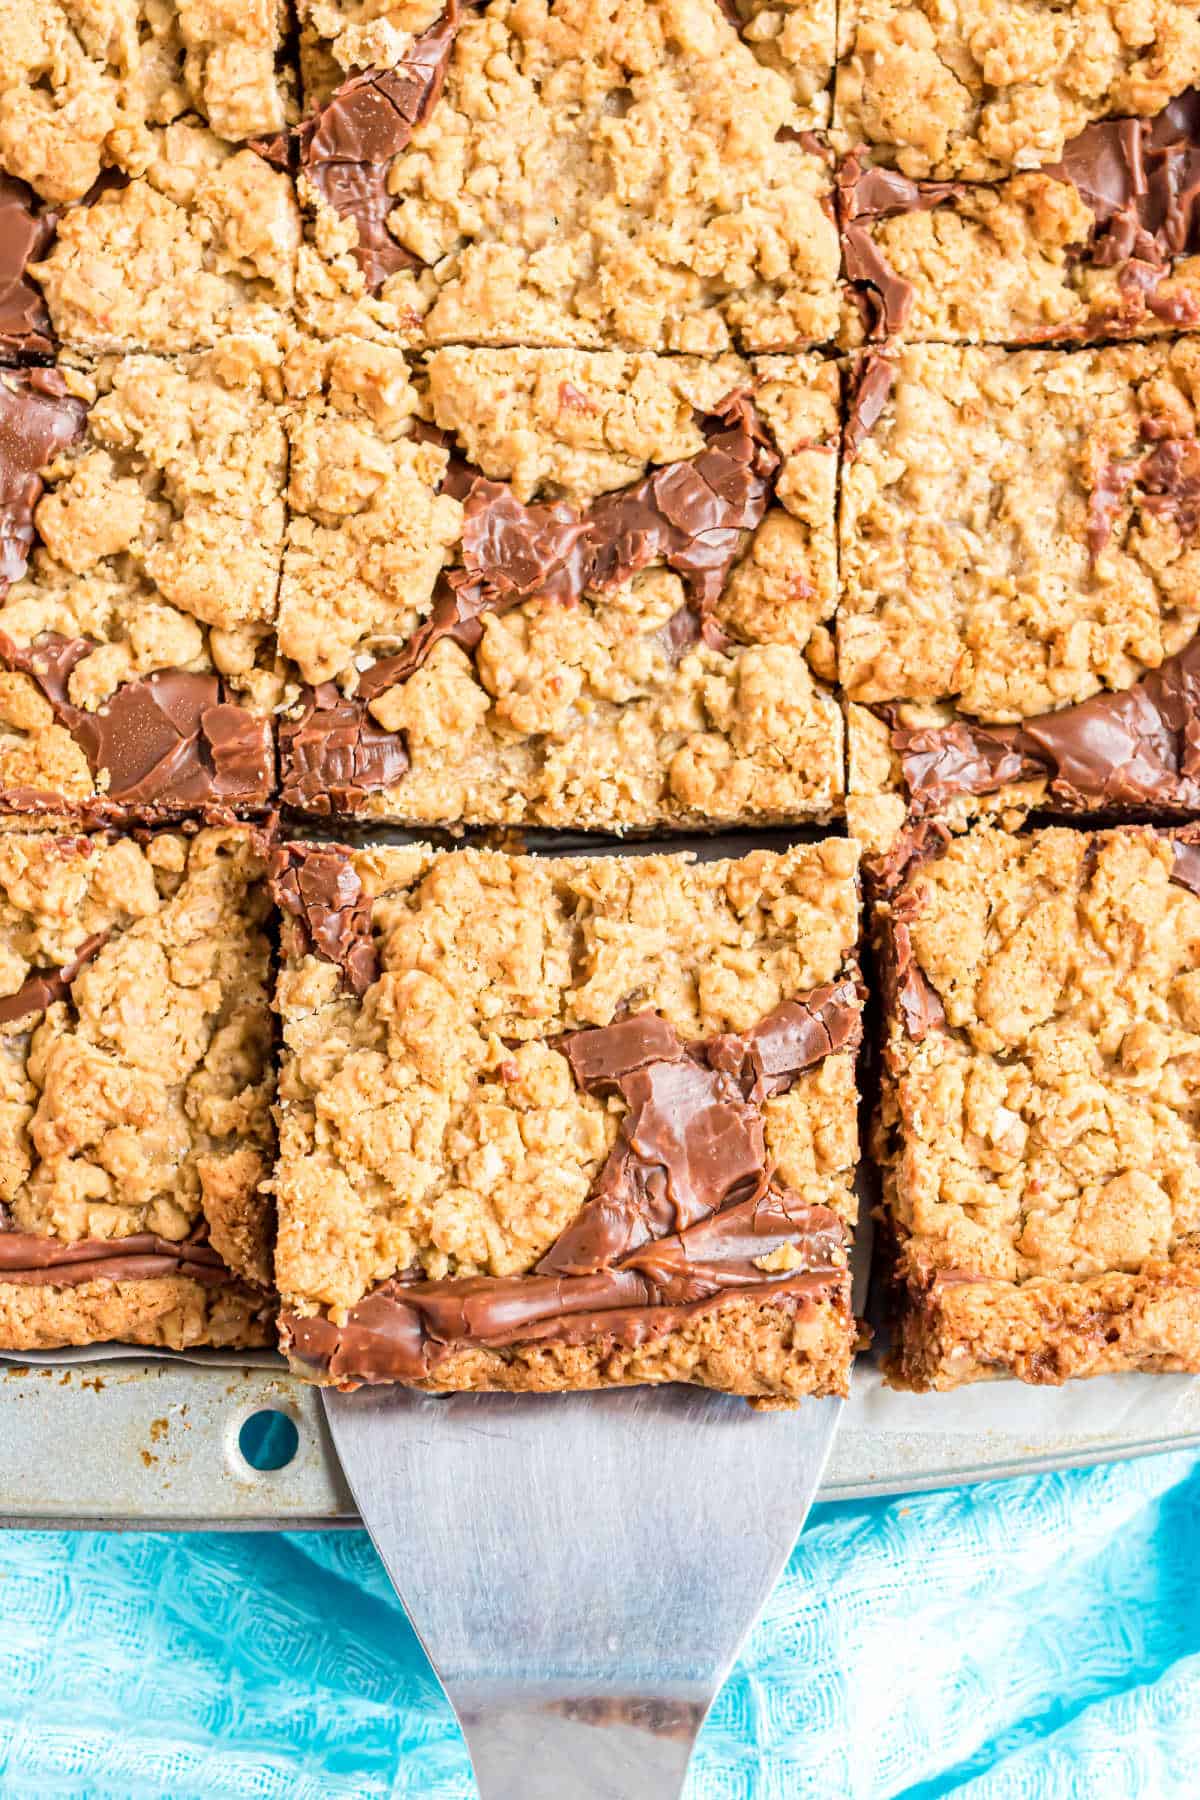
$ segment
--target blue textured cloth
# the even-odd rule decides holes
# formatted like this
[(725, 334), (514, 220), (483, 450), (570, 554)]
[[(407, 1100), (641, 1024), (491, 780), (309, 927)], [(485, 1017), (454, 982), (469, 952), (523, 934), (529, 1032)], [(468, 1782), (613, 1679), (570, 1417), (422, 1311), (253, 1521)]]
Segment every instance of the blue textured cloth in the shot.
[[(704, 1733), (690, 1800), (1156, 1800), (1194, 1800), (1200, 1792), (1200, 1460), (1180, 1453), (1125, 1465), (887, 1501), (819, 1507)], [(0, 1794), (7, 1800), (67, 1795), (85, 1800), (358, 1800), (393, 1795), (462, 1800), (471, 1792), (463, 1745), (369, 1544), (362, 1534), (153, 1536), (0, 1534)]]

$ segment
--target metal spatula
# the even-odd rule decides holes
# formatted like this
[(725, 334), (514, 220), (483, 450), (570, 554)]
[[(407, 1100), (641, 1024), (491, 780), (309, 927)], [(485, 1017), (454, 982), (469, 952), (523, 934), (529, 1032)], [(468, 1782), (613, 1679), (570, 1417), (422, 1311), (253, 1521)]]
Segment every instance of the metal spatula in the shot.
[(669, 1386), (573, 1395), (432, 1397), (390, 1388), (322, 1392), (333, 1438), (361, 1515), (464, 1728), (483, 1800), (663, 1800), (680, 1795), (693, 1743), (714, 1697), (795, 1542), (822, 1474), (844, 1404), (836, 1400), (805, 1401), (795, 1412), (756, 1414), (742, 1401), (696, 1389)]

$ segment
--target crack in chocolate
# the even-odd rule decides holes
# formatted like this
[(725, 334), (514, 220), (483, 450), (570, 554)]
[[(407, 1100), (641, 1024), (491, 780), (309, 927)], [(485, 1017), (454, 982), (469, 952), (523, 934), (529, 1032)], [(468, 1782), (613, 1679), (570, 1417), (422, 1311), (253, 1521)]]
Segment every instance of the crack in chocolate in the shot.
[[(423, 1281), (404, 1276), (388, 1281), (351, 1308), (344, 1323), (285, 1313), (282, 1339), (297, 1357), (341, 1381), (426, 1381), (456, 1351), (538, 1344), (581, 1345), (602, 1340), (633, 1347), (681, 1327), (687, 1320), (741, 1299), (792, 1305), (835, 1297), (844, 1308), (849, 1305), (845, 1223), (831, 1209), (807, 1203), (771, 1183), (761, 1105), (829, 1054), (856, 1048), (861, 1036), (860, 988), (849, 976), (786, 1002), (748, 1031), (685, 1044), (663, 1016), (650, 1011), (553, 1040), (584, 1092), (620, 1093), (627, 1106), (614, 1147), (581, 1210), (529, 1275)], [(759, 1260), (790, 1246), (801, 1263), (773, 1273), (760, 1268)]]
[(29, 264), (45, 256), (56, 234), (57, 213), (42, 208), (32, 188), (16, 178), (0, 171), (0, 353), (23, 357), (53, 354), (55, 343), (49, 313), (41, 292), (26, 272)]
[(862, 310), (868, 339), (881, 339), (903, 328), (910, 316), (916, 292), (911, 282), (895, 273), (867, 228), (874, 221), (914, 211), (932, 210), (949, 199), (967, 191), (960, 182), (916, 180), (886, 168), (863, 167), (860, 151), (855, 151), (840, 165), (835, 182), (836, 206), (846, 279), (854, 286)]
[(372, 937), (370, 898), (365, 892), (348, 850), (340, 846), (311, 847), (294, 843), (276, 848), (270, 856), (268, 876), (271, 893), (277, 906), (297, 921), (302, 949), (338, 966), (346, 987), (361, 998), (379, 977), (379, 961)]
[(0, 667), (29, 675), (37, 682), (58, 720), (84, 752), (94, 779), (108, 776), (104, 791), (84, 808), (93, 812), (200, 808), (213, 805), (264, 805), (274, 782), (274, 754), (270, 724), (227, 698), (223, 683), (215, 675), (178, 670), (164, 670), (118, 687), (97, 711), (90, 712), (71, 703), (68, 692), (71, 673), (97, 646), (92, 640), (47, 633), (26, 648), (0, 630)]
[(304, 691), (301, 714), (297, 719), (281, 721), (278, 727), (282, 801), (287, 805), (319, 814), (355, 811), (368, 793), (395, 785), (407, 773), (410, 763), (403, 735), (380, 727), (369, 715), (364, 698), (344, 698), (334, 683), (324, 683)]
[(286, 804), (317, 812), (352, 811), (367, 793), (392, 786), (409, 770), (403, 734), (385, 731), (369, 717), (369, 702), (412, 677), (443, 638), (471, 654), (482, 640), (485, 615), (503, 615), (535, 597), (561, 605), (576, 605), (585, 592), (607, 593), (653, 562), (662, 562), (683, 578), (694, 623), (681, 623), (679, 612), (663, 627), (665, 652), (675, 662), (698, 640), (719, 651), (729, 645), (712, 614), (745, 541), (766, 516), (782, 462), (748, 392), (737, 390), (700, 421), (706, 446), (691, 458), (657, 467), (626, 489), (603, 495), (581, 510), (562, 500), (528, 505), (518, 501), (507, 483), (493, 481), (453, 451), (451, 434), (422, 424), (416, 435), (452, 452), (440, 489), (463, 502), (462, 567), (443, 572), (436, 584), (431, 612), (400, 651), (381, 657), (358, 676), (355, 695), (345, 698), (331, 682), (304, 691), (300, 718), (281, 724), (282, 795)]
[(1105, 806), (1187, 811), (1200, 808), (1200, 635), (1177, 654), (1125, 690), (1101, 693), (1073, 706), (1012, 725), (983, 725), (960, 719), (946, 726), (908, 728), (892, 723), (892, 744), (900, 759), (913, 818), (928, 816), (957, 796), (989, 794), (1017, 782), (1041, 779), (1058, 807), (1069, 812)]
[(641, 1013), (606, 1027), (569, 1035), (557, 1042), (583, 1092), (619, 1094), (626, 1104), (616, 1144), (579, 1214), (535, 1268), (537, 1273), (581, 1275), (609, 1264), (669, 1230), (684, 1231), (750, 1188), (760, 1192), (768, 1177), (761, 1101), (790, 1087), (800, 1073), (836, 1050), (856, 1048), (861, 1031), (855, 981), (846, 979), (784, 1003), (746, 1034), (725, 1034), (685, 1047), (670, 1024), (655, 1013)]
[(88, 936), (72, 958), (63, 966), (32, 969), (15, 993), (0, 997), (0, 1027), (8, 1026), (69, 997), (72, 984), (80, 972), (98, 953), (111, 936), (110, 930)]
[(183, 1240), (174, 1241), (146, 1231), (123, 1238), (67, 1241), (12, 1229), (6, 1215), (0, 1221), (0, 1284), (74, 1286), (98, 1280), (127, 1281), (179, 1276), (211, 1286), (237, 1282), (237, 1278), (207, 1241), (208, 1225), (204, 1220)]
[(396, 271), (421, 267), (421, 259), (398, 243), (386, 226), (395, 201), (387, 188), (392, 160), (408, 146), (416, 129), (426, 122), (439, 100), (464, 9), (459, 0), (449, 0), (446, 10), (433, 26), (419, 36), (392, 70), (368, 69), (351, 76), (299, 129), (299, 167), (337, 215), (354, 220), (358, 232), (353, 254), (373, 294)]

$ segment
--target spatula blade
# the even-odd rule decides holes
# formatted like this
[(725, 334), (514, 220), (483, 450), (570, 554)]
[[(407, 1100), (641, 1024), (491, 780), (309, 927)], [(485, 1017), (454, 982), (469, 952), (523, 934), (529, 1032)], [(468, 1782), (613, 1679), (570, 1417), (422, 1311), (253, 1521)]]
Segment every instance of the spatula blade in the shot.
[(435, 1397), (382, 1387), (322, 1394), (334, 1442), (361, 1515), (465, 1729), (483, 1800), (650, 1800), (679, 1794), (695, 1733), (794, 1544), (821, 1478), (843, 1407), (838, 1400), (805, 1401), (797, 1411), (756, 1415), (744, 1402), (690, 1387), (645, 1388), (574, 1395), (470, 1395)]

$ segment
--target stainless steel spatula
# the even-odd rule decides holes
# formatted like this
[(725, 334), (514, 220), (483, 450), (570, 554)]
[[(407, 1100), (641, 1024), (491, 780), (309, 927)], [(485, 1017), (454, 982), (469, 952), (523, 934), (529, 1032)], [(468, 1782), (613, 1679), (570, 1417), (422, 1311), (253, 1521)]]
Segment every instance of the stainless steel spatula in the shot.
[(680, 1794), (692, 1747), (708, 1709), (796, 1540), (825, 1466), (844, 1403), (806, 1400), (795, 1412), (755, 1414), (744, 1402), (694, 1388), (646, 1388), (575, 1395), (432, 1397), (392, 1388), (322, 1392), (333, 1438), (361, 1515), (463, 1725), (483, 1800), (663, 1800)]

